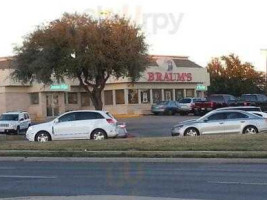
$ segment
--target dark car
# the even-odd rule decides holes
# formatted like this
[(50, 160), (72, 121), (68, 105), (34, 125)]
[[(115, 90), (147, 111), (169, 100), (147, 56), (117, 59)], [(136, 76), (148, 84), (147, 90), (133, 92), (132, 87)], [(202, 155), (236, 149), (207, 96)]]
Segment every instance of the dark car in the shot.
[(195, 115), (201, 115), (213, 110), (224, 107), (232, 106), (236, 106), (236, 103), (237, 101), (235, 97), (231, 95), (227, 94), (212, 94), (214, 95), (210, 95), (207, 99), (207, 101), (197, 102), (195, 103), (194, 112)]
[(151, 112), (156, 115), (161, 114), (176, 115), (174, 114), (178, 113), (178, 102), (174, 101), (160, 101), (155, 104), (153, 104), (151, 108)]

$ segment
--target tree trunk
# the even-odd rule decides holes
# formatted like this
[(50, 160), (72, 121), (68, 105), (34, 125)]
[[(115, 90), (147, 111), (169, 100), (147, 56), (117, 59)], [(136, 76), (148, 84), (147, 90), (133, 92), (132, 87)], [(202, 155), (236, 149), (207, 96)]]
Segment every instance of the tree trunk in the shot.
[(103, 108), (103, 104), (101, 96), (101, 90), (93, 90), (91, 93), (91, 99), (94, 106), (96, 110), (102, 110)]

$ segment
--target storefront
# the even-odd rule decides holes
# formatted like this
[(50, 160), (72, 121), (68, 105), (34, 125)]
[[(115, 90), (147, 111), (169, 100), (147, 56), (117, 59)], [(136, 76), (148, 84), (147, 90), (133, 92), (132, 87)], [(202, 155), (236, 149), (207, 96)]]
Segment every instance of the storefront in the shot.
[[(142, 76), (137, 82), (133, 83), (128, 78), (120, 79), (110, 78), (107, 83), (102, 95), (102, 100), (104, 104), (104, 109), (116, 114), (134, 114), (149, 113), (151, 105), (157, 101), (172, 100), (178, 100), (185, 97), (204, 97), (210, 82), (210, 79), (206, 69), (198, 65), (191, 61), (186, 57), (170, 56), (153, 56), (155, 62), (144, 72)], [(13, 70), (8, 64), (7, 58), (0, 59), (0, 105), (0, 113), (12, 110), (27, 110), (33, 119), (41, 120), (59, 115), (59, 114), (70, 110), (83, 109), (94, 109), (87, 93), (79, 87), (78, 81), (74, 81), (66, 80), (65, 83), (47, 86), (42, 84), (24, 85), (14, 81), (9, 77)]]

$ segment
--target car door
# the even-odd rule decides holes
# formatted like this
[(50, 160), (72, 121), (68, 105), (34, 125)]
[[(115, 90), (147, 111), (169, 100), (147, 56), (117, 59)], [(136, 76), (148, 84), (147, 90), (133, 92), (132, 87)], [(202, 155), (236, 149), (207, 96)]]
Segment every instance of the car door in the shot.
[[(77, 121), (77, 125), (76, 123), (77, 131), (78, 129), (80, 134), (79, 136), (82, 140), (82, 138), (86, 139), (85, 138), (89, 139), (92, 131), (97, 128), (96, 126), (98, 118), (97, 114), (99, 113), (93, 112), (89, 112), (85, 111), (83, 112), (78, 112), (76, 113)], [(103, 115), (102, 118), (104, 118)]]
[(54, 135), (57, 139), (71, 139), (77, 137), (79, 130), (77, 130), (76, 124), (76, 113), (74, 112), (70, 112), (72, 113), (68, 113), (58, 118), (58, 122), (56, 122), (53, 126), (52, 130)]
[(226, 119), (224, 125), (225, 129), (225, 133), (237, 133), (241, 132), (242, 129), (243, 131), (243, 127), (246, 121), (246, 120), (250, 117), (244, 114), (239, 112), (233, 112), (235, 111), (226, 113)]
[(19, 114), (19, 117), (20, 129), (24, 129), (28, 128), (27, 125), (27, 120), (24, 115), (25, 114)]
[(203, 122), (199, 124), (200, 128), (199, 128), (202, 134), (213, 134), (224, 133), (224, 125), (226, 116), (224, 112), (219, 112), (221, 113), (215, 113), (208, 116), (207, 117), (207, 118), (203, 120)]

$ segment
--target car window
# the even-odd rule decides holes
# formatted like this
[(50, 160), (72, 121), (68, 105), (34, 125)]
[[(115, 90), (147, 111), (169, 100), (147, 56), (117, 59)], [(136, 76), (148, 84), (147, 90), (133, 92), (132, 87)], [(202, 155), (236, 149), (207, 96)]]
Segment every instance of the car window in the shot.
[(101, 114), (94, 112), (77, 112), (76, 115), (76, 120), (87, 120), (98, 119), (102, 119), (104, 118)]
[(159, 105), (167, 105), (168, 103), (168, 101), (160, 101), (155, 104)]
[(24, 119), (28, 119), (28, 118), (27, 114), (24, 114)]
[(253, 114), (258, 116), (263, 117), (263, 115), (258, 113), (253, 113)]
[(242, 95), (241, 98), (241, 100), (246, 101), (257, 101), (257, 96), (255, 95)]
[(225, 115), (227, 115), (227, 119), (241, 119), (248, 118), (248, 116), (242, 113), (236, 112), (230, 112)]
[(76, 114), (74, 113), (69, 113), (67, 114), (66, 114), (59, 118), (59, 122), (63, 122), (74, 121), (76, 120)]
[(18, 117), (20, 117), (16, 114), (2, 114), (0, 118), (0, 121), (18, 121)]
[(210, 96), (209, 98), (208, 96), (208, 101), (216, 102), (223, 103), (224, 101), (224, 100), (223, 96)]
[(187, 98), (180, 100), (179, 103), (191, 103), (191, 99), (190, 98)]
[(208, 120), (209, 121), (219, 120), (226, 119), (226, 117), (225, 113), (216, 113), (211, 115), (207, 118)]

